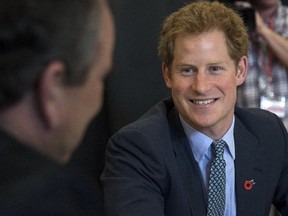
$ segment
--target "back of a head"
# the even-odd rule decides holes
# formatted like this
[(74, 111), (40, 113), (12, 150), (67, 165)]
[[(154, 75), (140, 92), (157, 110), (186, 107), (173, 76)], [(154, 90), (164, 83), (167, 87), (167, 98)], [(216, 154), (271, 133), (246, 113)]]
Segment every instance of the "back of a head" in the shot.
[(241, 17), (232, 9), (225, 6), (224, 4), (217, 2), (200, 1), (198, 2), (193, 2), (181, 8), (177, 11), (171, 14), (164, 22), (158, 46), (158, 51), (160, 58), (169, 68), (173, 60), (174, 42), (176, 37), (180, 34), (185, 34), (198, 35), (202, 33), (214, 30), (220, 30), (225, 34), (226, 38), (229, 56), (237, 63), (243, 55), (247, 55), (248, 43), (248, 35), (246, 27)]
[(3, 109), (10, 105), (15, 103), (21, 99), (26, 92), (36, 87), (39, 80), (44, 69), (51, 61), (58, 60), (62, 61), (65, 65), (66, 69), (66, 84), (73, 85), (81, 84), (85, 80), (88, 69), (97, 54), (97, 49), (91, 49), (91, 45), (97, 46), (97, 36), (99, 36), (101, 12), (98, 0), (1, 0), (0, 5), (0, 109)]

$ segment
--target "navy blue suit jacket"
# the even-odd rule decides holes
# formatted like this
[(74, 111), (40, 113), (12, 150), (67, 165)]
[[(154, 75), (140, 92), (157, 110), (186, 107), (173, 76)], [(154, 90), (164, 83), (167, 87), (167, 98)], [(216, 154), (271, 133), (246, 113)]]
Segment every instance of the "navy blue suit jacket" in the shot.
[[(167, 99), (150, 109), (145, 115), (135, 122), (123, 128), (112, 137), (108, 143), (104, 171), (102, 175), (102, 180), (104, 188), (104, 197), (105, 209), (108, 216), (192, 216), (206, 216), (206, 203), (203, 193), (201, 174), (181, 125), (178, 113), (171, 99)], [(288, 140), (287, 133), (280, 119), (273, 114), (257, 109), (249, 109), (245, 110), (236, 108), (235, 113), (235, 127), (234, 131), (236, 152), (235, 167), (235, 176), (237, 211), (237, 215), (244, 216), (268, 216), (272, 202), (284, 215), (288, 215)], [(244, 182), (253, 178), (256, 184), (249, 190), (245, 189)]]

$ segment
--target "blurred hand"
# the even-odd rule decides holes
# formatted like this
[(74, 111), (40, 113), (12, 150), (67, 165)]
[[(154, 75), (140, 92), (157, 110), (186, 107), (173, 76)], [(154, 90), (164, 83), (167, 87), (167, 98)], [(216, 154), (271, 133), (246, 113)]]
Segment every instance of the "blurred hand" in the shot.
[(255, 12), (256, 29), (256, 33), (259, 35), (263, 35), (263, 33), (267, 28), (262, 18), (258, 12), (256, 11)]

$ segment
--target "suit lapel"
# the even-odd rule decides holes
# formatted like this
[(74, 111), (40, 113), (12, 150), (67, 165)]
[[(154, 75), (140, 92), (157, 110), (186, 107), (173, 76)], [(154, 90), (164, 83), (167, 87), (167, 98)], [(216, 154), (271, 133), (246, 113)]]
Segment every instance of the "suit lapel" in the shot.
[(204, 199), (202, 181), (201, 174), (198, 165), (195, 160), (193, 155), (188, 141), (183, 129), (179, 118), (178, 113), (174, 108), (170, 113), (169, 118), (169, 122), (171, 126), (171, 137), (176, 160), (178, 166), (178, 170), (183, 183), (186, 194), (190, 204), (191, 211), (191, 215), (206, 215), (206, 203)]
[[(259, 149), (257, 148), (258, 144), (256, 137), (252, 135), (244, 125), (240, 121), (236, 116), (234, 135), (235, 139), (235, 147), (236, 151), (235, 166), (236, 193), (237, 211), (237, 215), (243, 215), (264, 216), (265, 194), (263, 188), (265, 188), (265, 180), (262, 173), (262, 165), (256, 162), (262, 160), (257, 160), (257, 157), (262, 154), (256, 151)], [(253, 182), (250, 181), (253, 180), (255, 184), (253, 186)]]

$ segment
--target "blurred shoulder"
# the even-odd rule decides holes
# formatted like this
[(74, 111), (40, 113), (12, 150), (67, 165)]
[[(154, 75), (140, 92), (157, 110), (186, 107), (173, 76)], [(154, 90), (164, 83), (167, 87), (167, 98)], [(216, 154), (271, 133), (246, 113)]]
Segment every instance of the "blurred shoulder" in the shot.
[(275, 114), (268, 111), (257, 108), (244, 108), (246, 109), (236, 107), (235, 112), (235, 114), (236, 118), (240, 120), (242, 124), (246, 127), (251, 131), (259, 131), (264, 132), (268, 131), (272, 132), (273, 131), (277, 131), (283, 133), (287, 133), (285, 128), (280, 118), (276, 115)]

